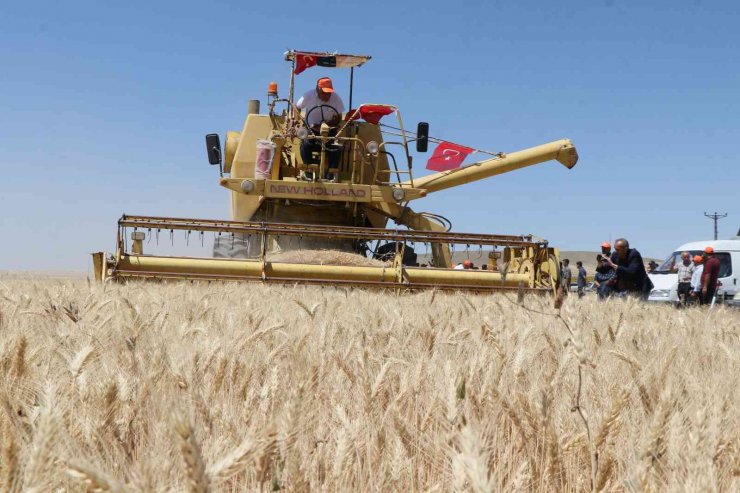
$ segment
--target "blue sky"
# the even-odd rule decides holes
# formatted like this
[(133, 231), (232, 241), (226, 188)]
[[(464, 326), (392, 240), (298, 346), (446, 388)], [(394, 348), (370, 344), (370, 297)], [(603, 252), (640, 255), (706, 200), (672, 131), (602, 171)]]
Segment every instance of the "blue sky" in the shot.
[[(473, 147), (509, 152), (567, 137), (577, 145), (581, 162), (570, 172), (555, 161), (433, 195), (415, 204), (416, 209), (445, 214), (461, 232), (534, 233), (567, 250), (596, 250), (602, 241), (624, 235), (647, 256), (663, 257), (682, 242), (711, 237), (711, 222), (702, 216), (705, 210), (730, 213), (720, 224), (720, 236), (733, 236), (740, 225), (736, 147), (740, 139), (740, 7), (734, 2), (705, 1), (627, 2), (593, 2), (348, 2), (123, 2), (106, 7), (103, 2), (4, 2), (0, 10), (0, 270), (88, 270), (89, 252), (114, 249), (115, 221), (123, 213), (213, 218), (229, 218), (228, 191), (218, 186), (218, 171), (207, 164), (203, 140), (205, 133), (241, 129), (248, 99), (264, 98), (268, 81), (275, 80), (286, 90), (290, 70), (281, 55), (288, 48), (374, 55), (372, 61), (356, 71), (355, 102), (383, 102), (400, 106), (407, 126), (421, 120), (430, 122), (432, 135)], [(297, 77), (299, 91), (310, 88), (319, 75), (332, 75), (339, 91), (346, 89), (347, 73), (314, 68)], [(415, 158), (419, 169), (427, 156)]]

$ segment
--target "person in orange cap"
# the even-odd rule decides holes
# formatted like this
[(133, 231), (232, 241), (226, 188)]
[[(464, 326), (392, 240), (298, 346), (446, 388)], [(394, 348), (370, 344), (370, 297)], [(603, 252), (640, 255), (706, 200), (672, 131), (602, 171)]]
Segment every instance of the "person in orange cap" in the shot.
[(608, 257), (611, 257), (611, 244), (608, 242), (603, 242), (601, 245), (601, 254)]
[(332, 80), (328, 77), (322, 77), (317, 80), (315, 88), (305, 93), (296, 103), (297, 108), (304, 111), (304, 116), (308, 125), (316, 131), (322, 122), (332, 127), (336, 126), (339, 122), (342, 114), (345, 111), (344, 104), (340, 96), (334, 90)]
[(720, 262), (714, 253), (713, 247), (707, 246), (704, 251), (706, 259), (704, 262), (704, 267), (701, 278), (701, 282), (702, 304), (711, 304), (716, 292), (719, 275)]
[(468, 270), (474, 268), (472, 263), (468, 258), (461, 263), (457, 264), (454, 268), (454, 269), (459, 270)]
[[(341, 98), (334, 90), (332, 80), (328, 77), (322, 77), (317, 80), (315, 88), (305, 93), (296, 103), (296, 107), (304, 112), (303, 117), (306, 123), (312, 130), (315, 135), (319, 135), (321, 123), (326, 123), (330, 128), (329, 136), (336, 135), (342, 114), (345, 110), (344, 104)], [(313, 138), (306, 138), (301, 142), (300, 151), (303, 162), (307, 164), (318, 164), (320, 160), (320, 154), (322, 147), (320, 140)], [(327, 153), (329, 168), (339, 168), (343, 146), (338, 144), (326, 144), (324, 147)]]
[(701, 279), (703, 271), (703, 257), (700, 255), (695, 255), (693, 258), (694, 269), (691, 280), (691, 286), (690, 297), (694, 303), (701, 302)]

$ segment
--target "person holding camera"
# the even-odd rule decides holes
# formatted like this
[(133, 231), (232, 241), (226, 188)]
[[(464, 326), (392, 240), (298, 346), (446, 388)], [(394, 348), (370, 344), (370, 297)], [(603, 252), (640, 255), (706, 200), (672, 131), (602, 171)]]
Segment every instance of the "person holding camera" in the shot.
[(623, 296), (626, 295), (633, 295), (643, 299), (647, 299), (653, 287), (653, 283), (649, 278), (646, 271), (641, 254), (635, 248), (630, 248), (628, 240), (623, 237), (615, 241), (614, 250), (611, 258), (605, 257), (607, 264), (615, 270), (617, 279), (615, 289), (616, 294)]
[(597, 262), (597, 266), (594, 278), (594, 282), (599, 299), (604, 299), (610, 296), (613, 289), (613, 286), (616, 282), (616, 272), (606, 261), (606, 257), (600, 253), (596, 258)]

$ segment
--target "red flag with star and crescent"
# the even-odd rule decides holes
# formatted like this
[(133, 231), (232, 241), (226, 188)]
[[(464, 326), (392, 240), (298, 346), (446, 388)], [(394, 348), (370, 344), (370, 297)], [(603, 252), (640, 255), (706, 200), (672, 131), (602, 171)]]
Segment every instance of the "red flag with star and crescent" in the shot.
[(301, 53), (296, 53), (295, 63), (296, 61), (294, 72), (296, 75), (301, 73), (308, 68), (312, 67), (316, 65), (318, 61), (318, 57), (314, 55)]
[(475, 151), (474, 149), (456, 144), (442, 141), (435, 149), (427, 164), (426, 169), (439, 172), (459, 168), (468, 155)]

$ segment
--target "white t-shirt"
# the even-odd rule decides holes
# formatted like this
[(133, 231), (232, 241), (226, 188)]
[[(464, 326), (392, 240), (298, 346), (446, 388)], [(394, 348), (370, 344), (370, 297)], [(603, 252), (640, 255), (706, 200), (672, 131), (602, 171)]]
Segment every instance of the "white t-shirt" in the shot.
[(691, 288), (695, 291), (701, 291), (701, 278), (703, 271), (704, 265), (700, 264), (698, 265), (694, 264), (695, 268), (692, 275), (691, 282)]
[[(295, 105), (303, 111), (304, 117), (310, 112), (307, 122), (309, 126), (319, 125), (323, 122), (329, 122), (339, 111), (340, 115), (345, 111), (343, 103), (339, 95), (335, 92), (331, 93), (329, 99), (326, 101), (321, 100), (318, 95), (316, 89), (311, 89), (302, 96)], [(310, 110), (321, 105), (328, 105), (311, 111)]]

